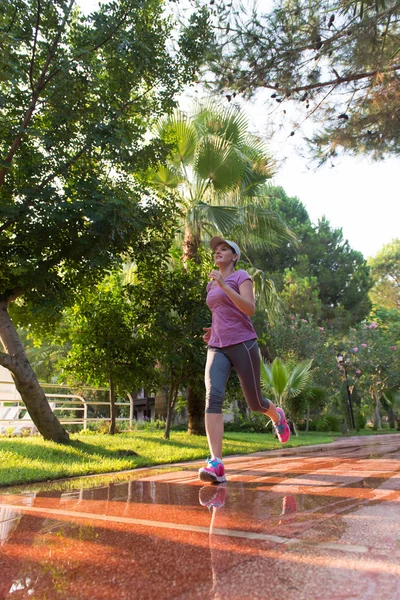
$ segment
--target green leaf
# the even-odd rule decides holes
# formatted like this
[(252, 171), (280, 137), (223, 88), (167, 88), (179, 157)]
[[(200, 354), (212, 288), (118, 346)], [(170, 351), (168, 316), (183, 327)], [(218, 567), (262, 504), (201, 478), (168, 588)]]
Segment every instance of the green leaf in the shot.
[(240, 156), (231, 143), (224, 139), (214, 135), (203, 139), (198, 148), (195, 159), (195, 169), (197, 174), (205, 180), (211, 180), (215, 190), (220, 191), (230, 191), (238, 186), (244, 171), (245, 166)]
[(166, 188), (173, 189), (177, 188), (182, 181), (182, 177), (178, 170), (174, 169), (172, 166), (162, 165), (157, 171), (153, 171), (149, 176), (149, 180), (154, 186), (162, 191)]
[(228, 141), (234, 146), (239, 147), (244, 143), (247, 136), (248, 128), (248, 121), (244, 112), (233, 106), (228, 108), (218, 106), (214, 103), (210, 103), (208, 106), (200, 108), (194, 118), (194, 125), (203, 137), (216, 136), (223, 140)]
[(156, 130), (161, 139), (165, 142), (171, 144), (173, 149), (172, 154), (172, 161), (175, 166), (190, 164), (193, 160), (196, 146), (198, 142), (198, 134), (193, 124), (188, 118), (186, 114), (180, 111), (176, 111), (173, 115), (167, 117), (158, 124)]
[(269, 321), (273, 323), (278, 316), (282, 314), (283, 310), (283, 304), (275, 286), (274, 281), (267, 276), (265, 272), (252, 266), (246, 266), (246, 269), (253, 281), (254, 287), (254, 291), (258, 309), (267, 311)]
[(217, 230), (217, 232), (226, 235), (237, 225), (238, 217), (238, 209), (235, 207), (231, 207), (213, 206), (204, 202), (200, 202), (194, 207), (188, 215), (188, 220), (194, 223), (200, 223), (210, 225)]
[(261, 386), (264, 391), (268, 393), (273, 387), (273, 380), (271, 371), (269, 367), (266, 362), (265, 363), (261, 356), (260, 354), (260, 370), (261, 382)]
[(289, 373), (285, 365), (281, 359), (277, 357), (273, 362), (271, 371), (272, 375), (273, 386), (276, 393), (279, 397), (282, 397), (287, 388), (289, 379)]
[(295, 367), (290, 376), (288, 383), (288, 397), (295, 397), (299, 395), (304, 389), (309, 381), (311, 376), (310, 371), (313, 360), (308, 360), (310, 361), (305, 361)]

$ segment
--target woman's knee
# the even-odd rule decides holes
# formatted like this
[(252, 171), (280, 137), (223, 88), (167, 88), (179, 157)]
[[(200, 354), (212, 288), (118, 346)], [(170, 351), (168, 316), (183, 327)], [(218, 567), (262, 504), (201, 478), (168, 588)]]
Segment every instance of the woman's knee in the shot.
[(225, 395), (223, 390), (216, 388), (212, 387), (207, 391), (206, 398), (206, 408), (205, 412), (213, 414), (222, 414), (222, 407)]

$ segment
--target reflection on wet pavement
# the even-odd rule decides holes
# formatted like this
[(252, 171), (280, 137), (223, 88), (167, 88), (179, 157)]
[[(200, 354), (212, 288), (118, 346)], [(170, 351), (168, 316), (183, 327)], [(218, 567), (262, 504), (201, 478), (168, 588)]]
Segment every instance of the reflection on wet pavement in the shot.
[(222, 486), (205, 486), (197, 480), (198, 463), (132, 472), (123, 475), (89, 478), (2, 491), (0, 498), (0, 599), (152, 599), (254, 599), (261, 598), (294, 600), (333, 599), (400, 599), (400, 435), (341, 439), (331, 445), (285, 450), (226, 459), (228, 483)]

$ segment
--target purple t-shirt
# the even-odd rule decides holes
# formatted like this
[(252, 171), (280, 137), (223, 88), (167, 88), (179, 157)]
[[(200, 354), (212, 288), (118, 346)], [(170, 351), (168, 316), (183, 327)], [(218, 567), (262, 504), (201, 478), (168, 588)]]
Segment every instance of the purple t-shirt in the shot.
[[(252, 324), (250, 318), (237, 307), (223, 290), (214, 282), (210, 282), (207, 286), (207, 304), (212, 313), (212, 322), (211, 335), (208, 345), (212, 347), (224, 347), (229, 346), (253, 339), (258, 338)], [(238, 293), (241, 284), (245, 281), (251, 279), (247, 272), (243, 270), (238, 270), (230, 274), (225, 280), (226, 284)]]

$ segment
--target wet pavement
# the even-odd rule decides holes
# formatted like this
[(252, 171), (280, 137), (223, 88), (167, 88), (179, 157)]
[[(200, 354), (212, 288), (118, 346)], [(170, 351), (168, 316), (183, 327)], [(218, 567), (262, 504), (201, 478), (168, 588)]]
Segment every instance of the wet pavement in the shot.
[(201, 599), (370, 600), (375, 599), (400, 600), (400, 434), (342, 439), (332, 444), (254, 454), (226, 459), (228, 483), (220, 486), (204, 485), (196, 479), (199, 462), (120, 474), (0, 490), (0, 600), (33, 598), (37, 600), (170, 599), (184, 600)]

